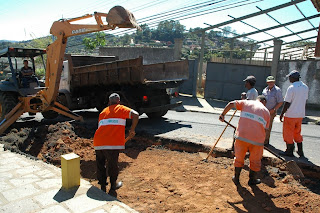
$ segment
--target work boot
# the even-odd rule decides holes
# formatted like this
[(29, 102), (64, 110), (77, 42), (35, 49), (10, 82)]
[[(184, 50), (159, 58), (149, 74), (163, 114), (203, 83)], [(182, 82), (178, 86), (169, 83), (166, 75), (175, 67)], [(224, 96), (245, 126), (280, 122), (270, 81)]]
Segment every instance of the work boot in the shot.
[(285, 152), (282, 151), (278, 153), (281, 155), (292, 157), (294, 157), (293, 153), (294, 149), (294, 144), (286, 144), (287, 148)]
[(101, 185), (100, 189), (104, 192), (106, 192), (106, 185)]
[(301, 143), (297, 143), (298, 150), (297, 153), (300, 157), (304, 157), (303, 149), (302, 142)]
[(239, 185), (240, 184), (239, 179), (242, 168), (243, 167), (235, 167), (235, 176), (232, 177), (232, 179), (235, 184), (235, 185)]
[(261, 180), (256, 178), (257, 172), (254, 171), (250, 169), (249, 174), (249, 178), (248, 185), (256, 185), (261, 183)]
[(116, 190), (122, 187), (122, 185), (123, 185), (121, 181), (119, 182), (117, 182), (111, 183), (111, 188), (112, 190)]

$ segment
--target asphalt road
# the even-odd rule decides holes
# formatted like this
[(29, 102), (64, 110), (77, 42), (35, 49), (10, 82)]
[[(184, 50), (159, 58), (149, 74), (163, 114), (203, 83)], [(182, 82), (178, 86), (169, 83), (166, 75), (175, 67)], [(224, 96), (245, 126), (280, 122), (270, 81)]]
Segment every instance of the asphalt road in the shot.
[[(144, 132), (158, 136), (174, 139), (182, 140), (209, 145), (213, 145), (216, 140), (220, 135), (226, 125), (218, 120), (218, 114), (201, 113), (193, 112), (183, 112), (169, 111), (164, 117), (164, 119), (152, 120), (148, 119), (145, 115), (140, 116), (140, 119), (137, 131)], [(295, 158), (295, 160), (311, 163), (320, 166), (320, 148), (319, 150), (320, 142), (320, 125), (310, 124), (302, 124), (302, 132), (304, 139), (303, 145), (306, 158), (302, 159)], [(285, 144), (282, 138), (282, 124), (279, 120), (275, 120), (271, 134), (270, 143), (275, 149), (277, 151), (285, 150)], [(220, 147), (227, 148), (231, 147), (233, 135), (233, 128), (228, 127), (217, 146)], [(240, 117), (234, 117), (231, 123), (236, 126)], [(226, 117), (226, 121), (230, 119), (230, 117)], [(292, 158), (286, 158), (289, 160)], [(295, 153), (297, 157), (299, 156)]]

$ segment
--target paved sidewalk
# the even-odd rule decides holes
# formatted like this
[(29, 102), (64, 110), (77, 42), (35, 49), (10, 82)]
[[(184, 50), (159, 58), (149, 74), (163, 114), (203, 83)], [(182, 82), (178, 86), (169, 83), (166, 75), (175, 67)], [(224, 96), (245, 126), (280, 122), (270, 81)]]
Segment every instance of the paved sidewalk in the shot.
[(25, 212), (58, 213), (77, 213), (88, 212), (92, 213), (115, 212), (120, 213), (137, 212), (121, 202), (120, 202), (113, 197), (103, 192), (86, 181), (82, 180), (79, 188), (67, 191), (61, 189), (62, 182), (61, 177), (61, 169), (43, 162), (34, 160), (22, 155), (8, 151), (4, 151), (2, 143), (0, 146), (0, 212), (24, 213)]

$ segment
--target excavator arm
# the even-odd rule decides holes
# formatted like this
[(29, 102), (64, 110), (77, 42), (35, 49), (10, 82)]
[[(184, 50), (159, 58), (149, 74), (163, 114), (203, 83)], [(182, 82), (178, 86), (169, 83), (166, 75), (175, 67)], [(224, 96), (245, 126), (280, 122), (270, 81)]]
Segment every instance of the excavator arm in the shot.
[[(132, 14), (127, 10), (120, 6), (116, 6), (111, 8), (108, 14), (104, 13), (100, 13), (88, 14), (83, 16), (70, 19), (63, 19), (54, 22), (50, 30), (51, 34), (56, 37), (55, 41), (46, 48), (47, 55), (45, 87), (34, 95), (25, 97), (19, 97), (19, 104), (11, 110), (0, 123), (0, 135), (25, 112), (33, 112), (31, 113), (42, 112), (52, 110), (70, 118), (77, 120), (82, 120), (82, 117), (72, 112), (66, 107), (55, 101), (56, 100), (58, 93), (62, 69), (63, 61), (67, 43), (67, 39), (72, 36), (107, 30), (118, 28), (136, 28), (141, 30)], [(96, 22), (95, 24), (74, 24), (73, 22), (87, 19), (90, 18), (94, 18)], [(102, 21), (102, 18), (106, 18), (107, 24)]]

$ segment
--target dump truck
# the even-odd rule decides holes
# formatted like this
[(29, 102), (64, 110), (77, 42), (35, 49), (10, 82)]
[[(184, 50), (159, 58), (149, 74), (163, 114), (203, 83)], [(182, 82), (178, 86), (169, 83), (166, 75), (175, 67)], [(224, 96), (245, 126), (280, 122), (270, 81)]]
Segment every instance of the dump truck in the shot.
[[(18, 69), (14, 67), (12, 62), (17, 57), (28, 57), (32, 60), (37, 55), (43, 55), (36, 50), (30, 50), (30, 54), (28, 55), (29, 50), (25, 50), (17, 48), (7, 48), (1, 51), (1, 57), (7, 57), (10, 65), (11, 73), (8, 81), (0, 82), (0, 94), (0, 115), (1, 119), (0, 124), (0, 135), (25, 112), (32, 113), (40, 112), (44, 114), (53, 111), (79, 121), (83, 120), (82, 116), (76, 114), (56, 100), (58, 95), (64, 57), (68, 38), (72, 36), (80, 35), (107, 30), (113, 30), (117, 28), (134, 28), (141, 29), (137, 23), (132, 13), (120, 6), (115, 6), (106, 13), (94, 12), (94, 14), (87, 14), (79, 17), (67, 19), (61, 19), (53, 23), (50, 29), (50, 32), (56, 40), (48, 46), (45, 51), (47, 55), (45, 70), (45, 83), (44, 87), (35, 86), (35, 84), (29, 83), (27, 88), (22, 89), (18, 79)], [(87, 19), (95, 19), (95, 24), (82, 24)], [(82, 21), (80, 24), (78, 21)], [(35, 90), (32, 92), (29, 90)]]
[(60, 82), (58, 98), (57, 99), (60, 103), (72, 110), (92, 108), (96, 108), (100, 111), (108, 105), (108, 96), (112, 93), (116, 92), (120, 95), (122, 104), (134, 109), (141, 114), (146, 113), (149, 118), (158, 118), (166, 114), (169, 109), (179, 106), (182, 102), (170, 103), (171, 98), (178, 94), (171, 94), (169, 89), (178, 87), (184, 80), (188, 79), (188, 61), (184, 60), (144, 65), (142, 57), (119, 61), (117, 56), (92, 56), (70, 55), (65, 55), (65, 59), (63, 63), (63, 69)]

